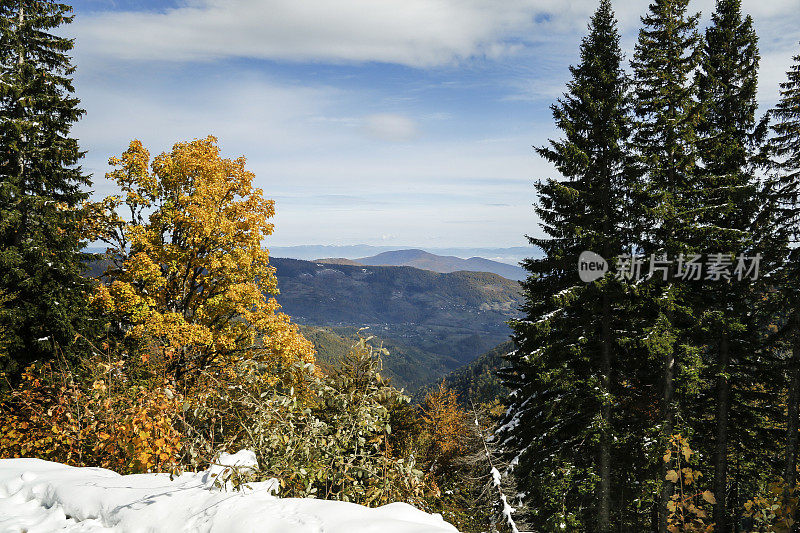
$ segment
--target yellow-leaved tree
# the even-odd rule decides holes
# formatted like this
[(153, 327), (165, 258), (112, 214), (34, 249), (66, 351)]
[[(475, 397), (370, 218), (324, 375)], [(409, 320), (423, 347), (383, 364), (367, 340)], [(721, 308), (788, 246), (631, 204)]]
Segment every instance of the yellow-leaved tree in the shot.
[[(273, 202), (264, 198), (245, 166), (245, 159), (223, 159), (214, 137), (177, 144), (153, 160), (140, 142), (134, 140), (120, 157), (109, 160), (114, 169), (107, 175), (123, 192), (90, 205), (86, 237), (108, 243), (103, 280), (90, 296), (109, 330), (103, 338), (83, 338), (93, 354), (74, 365), (63, 359), (26, 368), (21, 384), (0, 398), (0, 457), (37, 457), (80, 465), (106, 466), (127, 473), (206, 466), (226, 446), (242, 443), (254, 421), (239, 413), (213, 411), (207, 407), (225, 403), (233, 390), (245, 396), (286, 398), (279, 411), (261, 411), (277, 417), (305, 411), (315, 398), (313, 387), (319, 382), (312, 345), (276, 304), (277, 281), (261, 241), (272, 233)], [(0, 353), (4, 349), (0, 330)]]
[(171, 378), (191, 382), (200, 371), (228, 368), (244, 360), (257, 362), (271, 380), (285, 380), (298, 362), (313, 363), (314, 348), (280, 310), (274, 296), (278, 292), (274, 269), (268, 264), (268, 250), (262, 248), (262, 240), (273, 232), (274, 201), (265, 199), (261, 190), (253, 186), (254, 175), (245, 168), (245, 158), (227, 159), (221, 157), (216, 138), (210, 137), (181, 143), (151, 161), (150, 154), (136, 139), (123, 154), (108, 161), (115, 169), (106, 175), (121, 188), (122, 195), (112, 196), (90, 206), (93, 211), (92, 236), (108, 243), (106, 282), (98, 285), (92, 299), (110, 318), (109, 325), (126, 348), (136, 349), (144, 357), (158, 357)]

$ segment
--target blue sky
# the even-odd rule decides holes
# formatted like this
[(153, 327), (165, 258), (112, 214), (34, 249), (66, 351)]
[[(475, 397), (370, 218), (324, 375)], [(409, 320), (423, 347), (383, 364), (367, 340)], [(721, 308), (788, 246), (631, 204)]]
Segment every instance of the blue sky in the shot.
[[(540, 234), (531, 205), (536, 200), (532, 182), (555, 174), (531, 149), (555, 135), (548, 105), (561, 93), (596, 1), (588, 0), (190, 0), (181, 1), (81, 0), (73, 3), (77, 19), (64, 32), (75, 38), (76, 92), (88, 114), (73, 129), (87, 155), (83, 167), (94, 175), (94, 192), (98, 197), (114, 191), (104, 177), (108, 158), (123, 151), (132, 138), (141, 139), (154, 155), (180, 141), (215, 134), (226, 157), (244, 155), (266, 196), (276, 200), (276, 232), (265, 245), (346, 244), (433, 247), (497, 247), (525, 245), (524, 234)], [(762, 53), (761, 108), (772, 106), (792, 56), (800, 52), (800, 0), (744, 0), (744, 10), (754, 15)], [(641, 14), (648, 8), (645, 0), (616, 0), (615, 4), (627, 57), (631, 57)], [(713, 9), (714, 0), (695, 0), (690, 8), (703, 13), (703, 25)]]

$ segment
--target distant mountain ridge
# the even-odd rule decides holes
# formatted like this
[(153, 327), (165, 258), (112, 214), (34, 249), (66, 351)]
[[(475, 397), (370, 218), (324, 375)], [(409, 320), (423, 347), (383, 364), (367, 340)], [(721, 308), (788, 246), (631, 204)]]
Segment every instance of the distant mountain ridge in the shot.
[[(479, 257), (473, 257), (465, 259), (454, 256), (443, 256), (430, 253), (420, 249), (407, 249), (383, 252), (374, 256), (354, 259), (357, 264), (376, 266), (407, 266), (442, 273), (448, 273), (460, 271), (481, 272), (491, 272), (509, 279), (518, 281), (527, 278), (527, 273), (523, 268)], [(342, 261), (340, 258), (335, 261)]]
[(336, 257), (338, 258), (323, 258), (315, 259), (311, 262), (339, 265), (363, 266), (363, 264), (357, 261), (350, 259)]
[(369, 257), (377, 255), (383, 252), (407, 249), (421, 249), (429, 253), (445, 256), (453, 256), (464, 259), (475, 257), (479, 257), (511, 265), (518, 265), (523, 259), (533, 257), (542, 257), (542, 251), (534, 246), (490, 247), (436, 247), (416, 245), (412, 246), (400, 245), (389, 246), (357, 245), (296, 245), (294, 246), (269, 246), (270, 256), (313, 261), (318, 258), (344, 258), (352, 260), (362, 257)]

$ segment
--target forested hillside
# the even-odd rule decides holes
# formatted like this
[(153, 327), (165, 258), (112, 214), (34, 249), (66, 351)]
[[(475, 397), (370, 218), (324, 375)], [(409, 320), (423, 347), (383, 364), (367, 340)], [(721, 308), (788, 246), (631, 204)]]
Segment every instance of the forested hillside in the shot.
[(370, 327), (370, 334), (439, 357), (441, 361), (423, 371), (430, 377), (440, 376), (508, 339), (510, 332), (506, 322), (518, 316), (518, 309), (521, 302), (521, 290), (518, 283), (490, 273), (462, 272), (442, 274), (410, 267), (380, 267), (324, 264), (290, 259), (272, 258), (270, 263), (275, 266), (282, 309), (303, 325)]
[[(510, 332), (507, 321), (518, 316), (521, 303), (521, 289), (518, 283), (490, 273), (466, 272), (440, 274), (411, 267), (379, 267), (346, 265), (273, 258), (269, 261), (275, 267), (282, 308), (302, 326), (302, 331), (315, 345), (322, 361), (331, 361), (349, 349), (360, 328), (368, 327), (364, 334), (375, 336), (390, 352), (384, 359), (386, 374), (396, 385), (414, 394), (421, 386), (430, 384), (508, 339)], [(106, 260), (91, 263), (87, 276), (99, 277), (109, 264)]]
[[(381, 373), (391, 380), (392, 385), (409, 393), (415, 393), (422, 387), (435, 382), (443, 376), (464, 364), (453, 357), (427, 351), (380, 336), (380, 332), (370, 341), (373, 346), (385, 348), (388, 352), (381, 357)], [(361, 328), (352, 326), (324, 327), (301, 325), (300, 329), (303, 334), (316, 348), (318, 360), (322, 366), (332, 365), (349, 351)], [(363, 335), (372, 336), (373, 332), (368, 329), (360, 331)]]
[(506, 401), (509, 390), (503, 385), (498, 373), (506, 364), (506, 358), (513, 349), (512, 341), (507, 341), (480, 355), (473, 361), (449, 373), (438, 383), (433, 383), (416, 392), (415, 399), (422, 399), (439, 384), (443, 382), (445, 386), (456, 394), (464, 407), (469, 409), (472, 405), (489, 404)]

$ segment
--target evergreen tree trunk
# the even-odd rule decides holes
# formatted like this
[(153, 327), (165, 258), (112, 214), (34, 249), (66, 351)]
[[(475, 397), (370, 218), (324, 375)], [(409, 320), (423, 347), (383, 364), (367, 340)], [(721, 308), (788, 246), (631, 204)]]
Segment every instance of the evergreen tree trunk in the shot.
[[(674, 348), (665, 352), (663, 367), (663, 405), (662, 420), (663, 426), (662, 433), (667, 440), (674, 432), (674, 417), (675, 415), (673, 401), (674, 391), (674, 375), (675, 355)], [(658, 529), (659, 533), (668, 533), (667, 527), (668, 523), (668, 504), (674, 492), (674, 485), (664, 481), (666, 477), (669, 466), (668, 462), (662, 462), (660, 479), (661, 483), (661, 490), (658, 508)]]
[(726, 498), (727, 494), (728, 421), (730, 406), (729, 394), (730, 386), (727, 374), (729, 370), (729, 349), (728, 334), (723, 332), (719, 347), (719, 365), (717, 379), (716, 441), (714, 461), (714, 491), (716, 502), (713, 512), (716, 532), (724, 533), (728, 531), (728, 518)]
[(786, 446), (783, 476), (788, 490), (796, 484), (796, 467), (798, 451), (798, 418), (800, 412), (800, 327), (800, 313), (794, 317), (795, 323), (792, 338), (792, 353), (789, 363), (789, 386), (787, 404), (786, 439)]
[[(17, 161), (19, 176), (25, 176), (25, 171), (24, 152), (21, 150), (17, 152), (18, 156)], [(18, 51), (17, 65), (20, 71), (24, 63), (25, 51), (21, 40)], [(22, 27), (24, 20), (24, 3), (20, 0), (18, 8), (18, 15), (17, 19), (18, 27)], [(21, 213), (22, 227), (27, 227), (28, 223), (28, 214), (27, 203), (23, 202), (20, 205), (24, 211)], [(18, 247), (21, 243), (25, 236), (24, 231), (18, 231), (15, 236), (14, 243)], [(17, 119), (20, 120), (24, 119), (22, 107), (17, 107)], [(28, 345), (32, 339), (30, 336), (25, 340)], [(24, 144), (24, 131), (22, 134)]]
[[(665, 353), (663, 372), (663, 391), (662, 434), (666, 444), (675, 431), (675, 412), (674, 397), (676, 350), (675, 342)], [(668, 533), (667, 529), (669, 512), (668, 504), (674, 492), (674, 485), (666, 480), (666, 474), (670, 467), (667, 462), (663, 462), (660, 475), (661, 491), (659, 505), (659, 533)], [(667, 131), (666, 139), (668, 152), (666, 172), (667, 176), (666, 187), (673, 195), (677, 195), (678, 189), (676, 182), (675, 132), (671, 130)], [(676, 119), (676, 110), (673, 102), (669, 100), (667, 113), (673, 123)], [(672, 310), (666, 310), (669, 324), (675, 324)], [(670, 249), (671, 242), (667, 241), (665, 247), (668, 254), (673, 255), (678, 250)]]
[[(604, 397), (601, 415), (603, 422), (603, 429), (601, 435), (599, 469), (600, 478), (599, 487), (599, 501), (598, 520), (599, 532), (604, 533), (610, 532), (611, 473), (611, 403), (609, 397)], [(608, 294), (604, 292), (602, 308), (602, 359), (601, 363), (603, 392), (607, 395), (610, 390), (611, 374), (611, 344), (612, 340), (611, 331), (611, 307)]]
[[(710, 27), (706, 28), (702, 59), (695, 79), (702, 111), (697, 128), (700, 160), (697, 189), (699, 205), (707, 206), (698, 216), (703, 228), (697, 235), (706, 254), (713, 251), (751, 256), (770, 248), (762, 239), (773, 233), (772, 228), (762, 226), (758, 216), (763, 200), (759, 193), (759, 180), (752, 172), (752, 163), (761, 129), (756, 120), (759, 53), (752, 18), (742, 13), (740, 0), (717, 0)], [(728, 498), (730, 487), (738, 487), (740, 481), (729, 472), (728, 455), (752, 429), (752, 425), (763, 416), (748, 398), (753, 369), (765, 366), (752, 358), (746, 347), (758, 346), (761, 330), (753, 324), (752, 311), (757, 305), (760, 290), (747, 280), (738, 279), (728, 284), (718, 279), (698, 288), (698, 303), (701, 337), (699, 343), (705, 345), (704, 355), (709, 373), (707, 383), (714, 385), (702, 392), (704, 404), (713, 405), (714, 425), (706, 430), (699, 425), (698, 436), (713, 445), (702, 451), (712, 459), (715, 532), (728, 533), (734, 522), (730, 513), (738, 504)], [(767, 457), (766, 445), (751, 442), (746, 447)]]
[[(783, 471), (785, 498), (791, 498), (792, 490), (797, 483), (798, 432), (800, 430), (798, 418), (800, 414), (800, 313), (796, 313), (792, 318), (793, 324), (791, 335), (791, 355), (789, 360), (788, 371), (789, 384), (788, 388), (784, 467)], [(800, 524), (796, 522), (790, 530), (794, 533), (800, 531)], [(796, 509), (792, 518), (797, 519)]]

